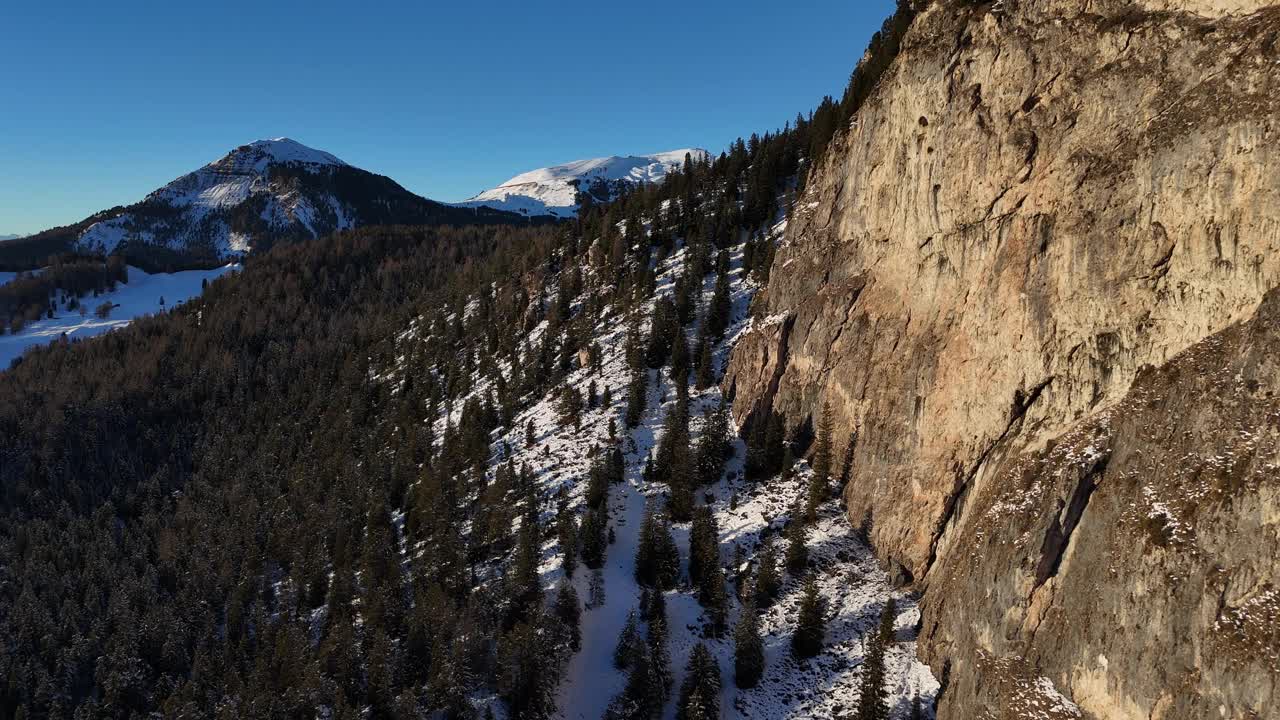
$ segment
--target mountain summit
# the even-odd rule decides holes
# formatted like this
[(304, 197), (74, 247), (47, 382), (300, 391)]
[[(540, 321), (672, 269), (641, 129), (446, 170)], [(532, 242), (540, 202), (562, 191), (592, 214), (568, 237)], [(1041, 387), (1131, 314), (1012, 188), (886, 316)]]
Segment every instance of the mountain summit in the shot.
[(522, 173), (457, 205), (461, 207), (481, 207), (518, 212), (528, 216), (545, 215), (559, 217), (575, 217), (584, 193), (597, 203), (610, 201), (629, 188), (646, 183), (661, 183), (668, 173), (681, 168), (686, 156), (697, 162), (710, 157), (706, 149), (688, 148), (647, 155), (631, 156), (615, 156), (582, 160)]
[(235, 148), (222, 157), (155, 190), (136, 204), (104, 210), (78, 223), (7, 243), (2, 260), (12, 264), (35, 262), (65, 250), (126, 254), (136, 263), (166, 266), (219, 261), (282, 241), (308, 239), (359, 226), (385, 224), (465, 224), (519, 220), (519, 216), (478, 208), (458, 208), (414, 195), (389, 178), (349, 165), (334, 155), (283, 137), (252, 142)]
[(76, 249), (112, 253), (123, 242), (163, 246), (173, 250), (203, 249), (222, 257), (247, 252), (258, 237), (269, 230), (288, 235), (317, 235), (354, 226), (352, 207), (334, 191), (335, 175), (352, 167), (328, 153), (313, 149), (286, 137), (259, 141), (238, 147), (221, 158), (154, 191), (130, 211), (91, 224), (76, 238)]
[(242, 162), (247, 160), (256, 163), (295, 163), (318, 166), (347, 166), (347, 164), (332, 154), (311, 148), (287, 137), (281, 137), (268, 140), (260, 140), (235, 149), (216, 164), (231, 160)]

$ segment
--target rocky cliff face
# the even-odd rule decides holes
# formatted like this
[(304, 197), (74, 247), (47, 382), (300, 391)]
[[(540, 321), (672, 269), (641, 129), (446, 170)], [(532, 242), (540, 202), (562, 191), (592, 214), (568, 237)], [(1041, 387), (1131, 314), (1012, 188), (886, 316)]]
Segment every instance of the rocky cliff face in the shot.
[(736, 392), (736, 418), (770, 406), (798, 425), (830, 405), (837, 425), (860, 434), (846, 500), (852, 521), (867, 525), (879, 555), (925, 593), (921, 652), (945, 681), (942, 717), (1064, 717), (1133, 718), (1266, 717), (1280, 700), (1276, 606), (1280, 473), (1277, 468), (1277, 299), (1262, 300), (1280, 281), (1280, 7), (1254, 0), (1028, 0), (981, 3), (941, 0), (921, 9), (888, 73), (810, 178), (762, 299), (768, 320), (738, 343), (725, 382)]

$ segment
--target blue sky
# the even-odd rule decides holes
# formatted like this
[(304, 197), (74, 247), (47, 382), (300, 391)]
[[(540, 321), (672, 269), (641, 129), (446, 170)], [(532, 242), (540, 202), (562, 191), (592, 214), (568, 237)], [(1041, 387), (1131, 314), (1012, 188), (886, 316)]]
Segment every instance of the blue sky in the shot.
[(826, 94), (839, 94), (872, 33), (892, 10), (893, 0), (812, 0), (802, 3), (739, 1), (555, 2), (135, 3), (9, 3), (0, 13), (0, 36), (5, 58), (0, 64), (0, 233), (31, 232), (76, 221), (100, 209), (126, 203), (248, 141), (284, 135), (396, 180), (414, 192), (445, 201), (460, 200), (525, 170), (587, 157), (701, 146), (717, 152), (734, 137), (779, 126)]

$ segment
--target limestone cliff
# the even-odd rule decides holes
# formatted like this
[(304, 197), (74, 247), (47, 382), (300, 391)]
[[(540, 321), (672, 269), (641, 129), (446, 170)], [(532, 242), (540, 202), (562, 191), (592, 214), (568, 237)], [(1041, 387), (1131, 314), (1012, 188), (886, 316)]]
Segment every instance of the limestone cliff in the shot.
[[(941, 0), (921, 7), (887, 73), (809, 179), (761, 300), (766, 321), (739, 342), (726, 377), (738, 421), (767, 406), (799, 425), (830, 403), (838, 427), (860, 431), (853, 474), (845, 496), (852, 521), (868, 524), (876, 552), (925, 593), (921, 651), (947, 685), (941, 704), (943, 718), (1035, 717), (1026, 697), (1061, 692), (1094, 718), (1272, 717), (1280, 700), (1280, 639), (1275, 628), (1280, 512), (1276, 427), (1280, 420), (1276, 297), (1261, 303), (1280, 278), (1280, 5), (1254, 0), (1006, 0), (994, 3)], [(1069, 718), (1077, 711), (1065, 702), (1053, 712)]]

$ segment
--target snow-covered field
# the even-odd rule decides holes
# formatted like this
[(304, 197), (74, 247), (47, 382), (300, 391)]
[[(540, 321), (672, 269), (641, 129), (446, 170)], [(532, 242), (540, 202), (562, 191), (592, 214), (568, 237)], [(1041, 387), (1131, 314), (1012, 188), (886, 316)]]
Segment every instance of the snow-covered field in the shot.
[[(167, 310), (200, 294), (204, 280), (210, 281), (239, 268), (239, 264), (229, 264), (212, 270), (195, 270), (172, 273), (149, 274), (132, 266), (128, 267), (128, 283), (118, 285), (116, 290), (96, 297), (89, 296), (81, 299), (82, 314), (80, 309), (70, 310), (60, 304), (55, 317), (42, 319), (28, 324), (18, 333), (0, 335), (0, 371), (8, 369), (13, 360), (31, 347), (57, 340), (64, 335), (70, 340), (79, 340), (125, 326), (135, 318)], [(99, 318), (96, 313), (98, 307), (108, 301), (114, 305), (106, 318)], [(0, 281), (7, 282), (13, 275), (0, 276)]]

